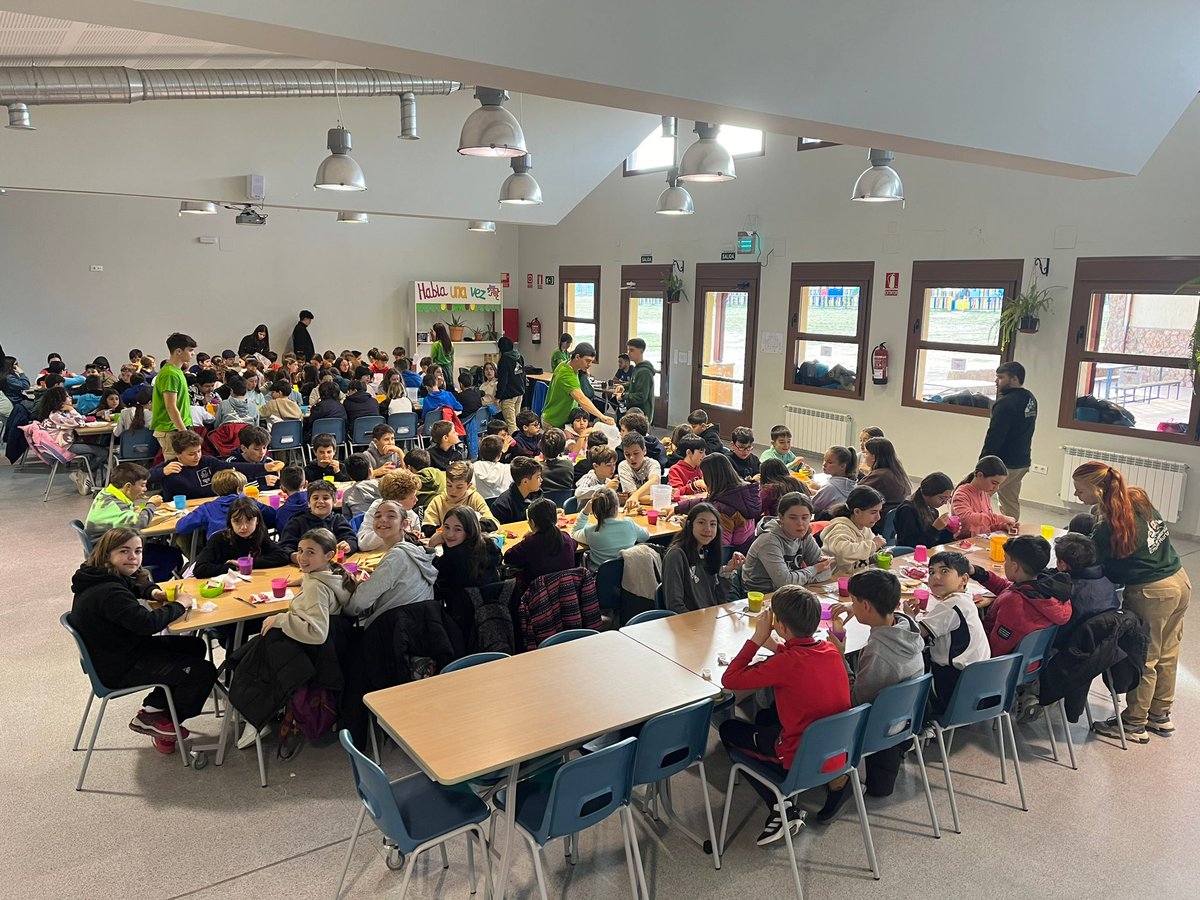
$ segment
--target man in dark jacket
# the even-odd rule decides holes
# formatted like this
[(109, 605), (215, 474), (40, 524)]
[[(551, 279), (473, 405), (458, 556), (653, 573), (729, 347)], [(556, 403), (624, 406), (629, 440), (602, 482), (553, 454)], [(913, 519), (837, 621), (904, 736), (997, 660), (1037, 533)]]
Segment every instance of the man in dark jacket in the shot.
[(979, 456), (993, 455), (1000, 458), (1008, 469), (1008, 476), (997, 492), (1001, 513), (1020, 521), (1020, 485), (1031, 464), (1031, 445), (1036, 423), (1038, 404), (1033, 394), (1023, 387), (1025, 368), (1019, 362), (1004, 362), (996, 370), (997, 401), (992, 406), (990, 424)]
[(306, 310), (300, 310), (299, 319), (292, 332), (292, 351), (300, 358), (311, 361), (315, 354), (315, 348), (308, 328), (314, 317), (313, 312)]
[(627, 351), (633, 364), (629, 383), (621, 388), (620, 398), (628, 410), (640, 409), (652, 423), (654, 418), (655, 396), (654, 379), (656, 372), (652, 364), (644, 359), (646, 343), (642, 338), (630, 338), (627, 342)]
[(526, 390), (526, 378), (523, 358), (510, 338), (503, 336), (496, 343), (501, 356), (497, 370), (497, 382), (496, 397), (500, 407), (500, 414), (507, 424), (510, 436), (517, 432), (516, 417)]

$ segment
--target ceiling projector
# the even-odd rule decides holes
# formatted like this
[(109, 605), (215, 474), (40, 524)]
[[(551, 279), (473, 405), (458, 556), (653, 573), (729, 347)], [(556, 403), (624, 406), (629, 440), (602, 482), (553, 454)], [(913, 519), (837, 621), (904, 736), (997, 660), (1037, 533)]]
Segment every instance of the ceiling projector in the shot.
[(267, 218), (265, 214), (259, 212), (252, 207), (247, 205), (239, 212), (235, 218), (236, 225), (252, 225), (261, 226), (266, 224)]

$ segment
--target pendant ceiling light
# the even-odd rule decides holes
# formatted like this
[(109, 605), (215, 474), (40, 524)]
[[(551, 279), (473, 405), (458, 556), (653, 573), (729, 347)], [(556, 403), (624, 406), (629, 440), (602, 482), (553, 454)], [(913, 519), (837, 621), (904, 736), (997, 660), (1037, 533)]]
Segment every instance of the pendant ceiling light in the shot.
[(15, 102), (8, 105), (8, 114), (9, 122), (6, 128), (17, 130), (36, 130), (36, 126), (32, 126), (30, 114), (27, 104), (23, 102)]
[(496, 231), (496, 222), (489, 220), (469, 220), (467, 226), (467, 231), (494, 234)]
[(871, 148), (868, 152), (871, 166), (859, 176), (853, 188), (852, 199), (858, 201), (877, 202), (904, 201), (903, 187), (899, 174), (889, 165), (895, 157), (893, 152)]
[(506, 178), (502, 185), (499, 197), (500, 204), (525, 205), (535, 205), (543, 203), (541, 188), (535, 178), (529, 174), (532, 164), (531, 154), (527, 153), (522, 156), (513, 158), (510, 163), (514, 173)]
[(527, 154), (525, 139), (520, 122), (502, 105), (508, 98), (507, 91), (484, 87), (477, 87), (474, 96), (482, 105), (468, 116), (461, 129), (458, 153), (465, 156), (484, 157), (519, 157)]
[(185, 200), (180, 203), (179, 212), (179, 217), (185, 214), (208, 215), (215, 215), (218, 211), (216, 206), (213, 202), (207, 201), (197, 201)]
[(362, 212), (350, 212), (342, 211), (337, 214), (336, 223), (359, 224), (369, 224), (369, 215)]
[(717, 139), (719, 125), (696, 121), (694, 131), (699, 137), (685, 152), (680, 162), (678, 180), (682, 182), (720, 182), (734, 180), (736, 176), (734, 162), (731, 154)]
[(366, 191), (365, 179), (361, 167), (349, 154), (352, 145), (350, 132), (340, 125), (328, 131), (327, 145), (331, 155), (321, 163), (314, 181), (314, 188), (326, 190), (345, 191)]
[(674, 167), (668, 170), (667, 177), (668, 188), (660, 194), (655, 212), (659, 214), (676, 216), (681, 215), (692, 215), (695, 211), (692, 197), (686, 189), (678, 185), (678, 169)]

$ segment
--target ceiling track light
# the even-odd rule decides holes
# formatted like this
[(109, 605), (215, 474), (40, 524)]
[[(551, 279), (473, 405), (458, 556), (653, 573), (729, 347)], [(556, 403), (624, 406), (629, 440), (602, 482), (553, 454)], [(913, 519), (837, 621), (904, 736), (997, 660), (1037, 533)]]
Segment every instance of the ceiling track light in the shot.
[(508, 158), (524, 156), (527, 152), (523, 130), (516, 117), (503, 106), (509, 95), (504, 90), (477, 86), (474, 96), (482, 105), (468, 116), (462, 127), (457, 153), (466, 156), (492, 158), (501, 157)]
[(31, 131), (37, 128), (31, 124), (30, 113), (27, 104), (23, 102), (16, 102), (8, 104), (8, 116), (9, 120), (7, 128), (17, 130), (27, 130)]
[(542, 191), (537, 181), (529, 172), (532, 167), (532, 156), (528, 152), (524, 155), (512, 158), (511, 163), (513, 173), (506, 178), (502, 185), (499, 197), (500, 204), (523, 205), (537, 205), (543, 203)]
[(868, 202), (880, 202), (905, 201), (903, 187), (899, 174), (889, 165), (894, 159), (894, 152), (871, 148), (868, 155), (872, 165), (859, 176), (852, 191), (852, 200)]
[(369, 224), (369, 217), (367, 213), (359, 212), (352, 212), (340, 211), (337, 215), (336, 222), (350, 224)]
[(401, 131), (397, 138), (404, 140), (420, 140), (417, 130), (417, 102), (415, 92), (405, 92), (400, 95)]
[(472, 232), (496, 234), (496, 222), (489, 220), (469, 220), (467, 224), (467, 230)]
[(351, 133), (340, 125), (328, 130), (327, 145), (331, 155), (324, 160), (319, 167), (314, 182), (314, 188), (323, 190), (346, 191), (366, 191), (365, 179), (361, 167), (348, 153), (352, 148)]
[(178, 214), (181, 218), (183, 214), (203, 215), (215, 215), (218, 211), (215, 203), (208, 201), (199, 201), (185, 200), (180, 203)]
[(666, 138), (673, 138), (677, 136), (677, 118), (673, 116), (661, 116), (661, 137)]
[(661, 193), (658, 199), (656, 210), (656, 214), (677, 216), (694, 214), (695, 210), (691, 195), (686, 189), (678, 185), (678, 169), (673, 167), (668, 170), (667, 177), (668, 188)]
[(696, 121), (694, 131), (699, 138), (686, 150), (679, 164), (678, 181), (683, 182), (721, 182), (734, 180), (736, 176), (734, 163), (731, 153), (717, 139), (720, 125)]

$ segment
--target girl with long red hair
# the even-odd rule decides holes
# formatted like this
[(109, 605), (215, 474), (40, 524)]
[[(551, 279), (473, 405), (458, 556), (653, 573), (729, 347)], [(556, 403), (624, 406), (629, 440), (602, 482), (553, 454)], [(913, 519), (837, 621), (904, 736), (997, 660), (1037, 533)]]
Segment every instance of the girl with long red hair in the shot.
[[(1096, 505), (1097, 521), (1091, 536), (1106, 577), (1125, 586), (1124, 606), (1149, 623), (1150, 641), (1141, 680), (1137, 687), (1126, 695), (1126, 707), (1122, 715), (1126, 738), (1141, 744), (1149, 741), (1147, 731), (1166, 737), (1175, 733), (1171, 717), (1184, 616), (1190, 599), (1191, 583), (1171, 543), (1167, 526), (1142, 487), (1127, 486), (1120, 471), (1101, 462), (1089, 461), (1072, 471), (1076, 498), (1083, 502)], [(1116, 718), (1095, 725), (1097, 731), (1110, 737), (1119, 737)]]

